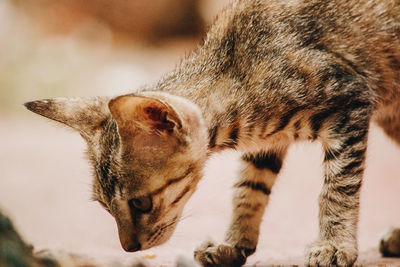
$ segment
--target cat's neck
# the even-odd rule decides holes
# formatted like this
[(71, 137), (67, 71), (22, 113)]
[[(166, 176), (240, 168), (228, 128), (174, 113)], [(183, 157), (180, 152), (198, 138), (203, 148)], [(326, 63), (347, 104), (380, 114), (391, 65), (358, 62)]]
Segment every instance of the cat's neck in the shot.
[[(219, 151), (228, 148), (238, 149), (246, 151), (253, 150), (259, 150), (262, 143), (267, 142), (271, 143), (270, 137), (274, 134), (278, 122), (268, 116), (272, 114), (269, 110), (273, 108), (273, 104), (268, 104), (268, 99), (255, 96), (254, 99), (258, 99), (259, 103), (249, 100), (251, 92), (242, 86), (243, 85), (229, 73), (222, 73), (213, 65), (209, 66), (200, 60), (195, 61), (191, 59), (173, 72), (160, 81), (156, 87), (156, 90), (183, 97), (187, 99), (200, 108), (206, 126), (208, 131), (209, 143), (209, 147), (211, 151)], [(281, 135), (278, 139), (282, 139)]]
[(156, 90), (183, 97), (199, 107), (202, 113), (207, 128), (210, 129), (214, 126), (216, 121), (223, 126), (227, 126), (231, 123), (225, 118), (227, 113), (234, 112), (232, 109), (236, 107), (236, 100), (231, 95), (232, 88), (236, 86), (234, 80), (223, 75), (219, 75), (209, 66), (204, 65), (204, 63), (186, 62), (180, 67), (168, 75), (158, 83)]
[(211, 127), (216, 119), (220, 117), (236, 106), (236, 99), (232, 99), (231, 92), (231, 88), (235, 86), (234, 80), (224, 77), (220, 77), (216, 78), (213, 74), (207, 73), (201, 73), (193, 74), (189, 76), (183, 75), (180, 73), (174, 73), (161, 83), (158, 90), (162, 91), (185, 98), (200, 108), (207, 127)]

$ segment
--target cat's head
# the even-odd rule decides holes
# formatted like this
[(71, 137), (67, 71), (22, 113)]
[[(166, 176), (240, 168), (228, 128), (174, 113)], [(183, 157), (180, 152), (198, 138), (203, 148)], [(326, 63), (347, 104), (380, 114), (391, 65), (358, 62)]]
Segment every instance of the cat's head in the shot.
[(78, 131), (88, 144), (88, 154), (94, 170), (93, 197), (115, 218), (122, 247), (127, 251), (135, 251), (152, 247), (168, 240), (175, 228), (185, 204), (194, 191), (197, 183), (202, 176), (202, 171), (206, 157), (207, 143), (205, 129), (200, 111), (194, 104), (182, 98), (162, 93), (147, 92), (140, 95), (126, 95), (113, 98), (77, 99), (58, 98), (31, 102), (24, 104), (29, 110), (72, 127)]

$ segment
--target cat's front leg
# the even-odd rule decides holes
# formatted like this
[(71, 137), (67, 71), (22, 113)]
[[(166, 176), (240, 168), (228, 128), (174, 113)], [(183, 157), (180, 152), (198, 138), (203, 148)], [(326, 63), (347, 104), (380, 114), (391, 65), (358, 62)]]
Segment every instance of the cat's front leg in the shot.
[(233, 200), (233, 214), (229, 229), (226, 234), (224, 244), (216, 244), (211, 241), (206, 241), (199, 247), (195, 251), (194, 255), (196, 260), (205, 266), (240, 266), (244, 264), (248, 256), (255, 252), (258, 241), (259, 233), (259, 228), (264, 211), (269, 199), (269, 195), (277, 175), (281, 168), (283, 159), (286, 153), (286, 148), (278, 151), (261, 152), (254, 154), (246, 154), (241, 158), (242, 168), (238, 182), (234, 186), (235, 190)]
[(307, 250), (306, 257), (306, 265), (311, 266), (352, 266), (356, 260), (358, 255), (357, 242), (357, 228), (359, 212), (359, 197), (364, 167), (367, 142), (367, 137), (369, 122), (368, 111), (364, 110), (360, 103), (363, 102), (356, 102), (360, 105), (357, 109), (350, 111), (344, 111), (340, 114), (337, 114), (330, 120), (335, 122), (325, 126), (325, 130), (321, 130), (319, 133), (324, 149), (324, 172), (325, 174), (323, 188), (319, 199), (319, 220), (320, 230), (318, 240), (310, 245)]

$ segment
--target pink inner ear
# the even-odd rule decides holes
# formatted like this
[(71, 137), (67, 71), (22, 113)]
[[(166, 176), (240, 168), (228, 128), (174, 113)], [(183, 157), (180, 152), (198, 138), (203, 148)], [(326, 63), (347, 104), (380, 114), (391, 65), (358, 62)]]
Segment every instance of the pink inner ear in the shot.
[(175, 125), (173, 122), (167, 120), (167, 116), (168, 112), (162, 110), (157, 107), (145, 107), (144, 111), (154, 123), (154, 127), (158, 130), (162, 130), (161, 131), (165, 130), (169, 132), (171, 134)]

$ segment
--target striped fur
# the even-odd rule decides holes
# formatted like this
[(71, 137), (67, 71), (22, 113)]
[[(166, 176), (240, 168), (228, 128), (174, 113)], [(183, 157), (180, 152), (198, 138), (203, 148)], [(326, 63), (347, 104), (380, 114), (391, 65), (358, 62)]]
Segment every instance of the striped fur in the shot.
[[(265, 208), (268, 203), (271, 190), (281, 166), (281, 163), (286, 153), (286, 148), (281, 151), (271, 152), (267, 153), (263, 152), (245, 154), (242, 158), (242, 167), (240, 173), (239, 180), (234, 184), (235, 192), (233, 200), (234, 211), (230, 226), (225, 239), (226, 244), (218, 245), (209, 242), (198, 248), (195, 252), (195, 259), (205, 265), (228, 266), (235, 266), (243, 264), (247, 256), (255, 252), (259, 234), (259, 227)], [(272, 158), (276, 159), (273, 161), (278, 164), (274, 165), (268, 162)], [(255, 164), (253, 159), (257, 159), (258, 164)], [(225, 245), (227, 244), (233, 244), (233, 246)]]
[[(319, 201), (319, 218), (320, 232), (318, 240), (309, 246), (306, 255), (306, 266), (350, 266), (357, 258), (357, 227), (360, 191), (365, 164), (369, 124), (373, 120), (400, 145), (400, 2), (396, 0), (313, 0), (309, 1), (299, 0), (238, 0), (224, 10), (215, 20), (201, 46), (184, 59), (177, 69), (168, 74), (155, 85), (146, 87), (137, 94), (93, 101), (52, 100), (31, 102), (25, 105), (33, 111), (78, 129), (88, 142), (90, 158), (95, 168), (94, 197), (116, 218), (122, 245), (128, 251), (143, 249), (162, 243), (171, 235), (185, 203), (194, 190), (201, 176), (205, 160), (212, 154), (225, 149), (233, 149), (243, 152), (242, 169), (235, 187), (233, 218), (223, 244), (205, 243), (195, 251), (195, 257), (203, 266), (241, 266), (256, 247), (261, 219), (275, 180), (281, 168), (287, 148), (291, 143), (301, 140), (319, 140), (324, 150), (324, 184)], [(148, 213), (139, 212), (141, 197), (151, 198), (152, 210)], [(139, 209), (129, 205), (134, 200)]]

